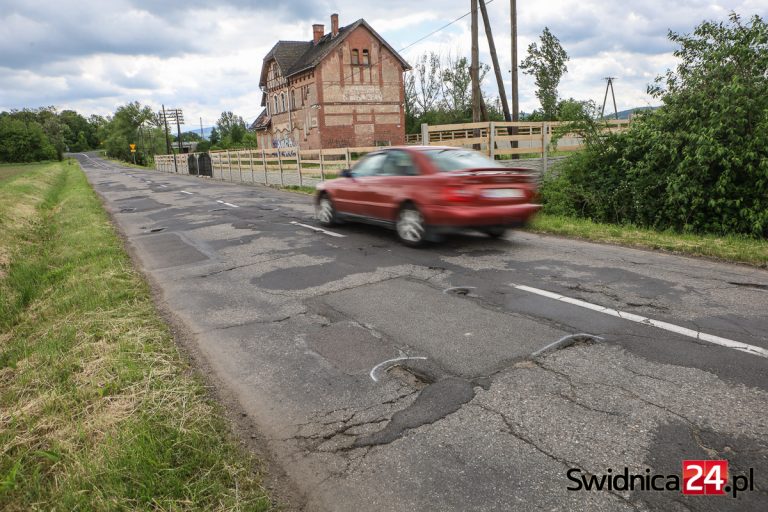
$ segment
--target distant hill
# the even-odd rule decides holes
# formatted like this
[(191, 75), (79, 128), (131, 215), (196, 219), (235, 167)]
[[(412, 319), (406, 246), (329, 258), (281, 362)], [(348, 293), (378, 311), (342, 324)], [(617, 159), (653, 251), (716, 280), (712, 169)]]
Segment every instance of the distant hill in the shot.
[[(646, 106), (644, 107), (638, 107), (625, 110), (618, 112), (618, 119), (627, 120), (632, 113), (639, 111), (651, 110), (655, 110), (660, 107), (654, 107)], [(614, 119), (615, 117), (613, 113), (609, 112), (607, 104), (606, 106), (606, 110), (603, 116), (607, 119)]]

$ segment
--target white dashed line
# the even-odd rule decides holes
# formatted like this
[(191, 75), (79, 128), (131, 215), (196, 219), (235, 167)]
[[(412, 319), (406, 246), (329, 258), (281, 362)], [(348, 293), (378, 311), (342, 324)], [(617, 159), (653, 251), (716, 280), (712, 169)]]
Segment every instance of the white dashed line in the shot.
[(544, 290), (522, 285), (511, 284), (514, 288), (532, 293), (577, 306), (638, 323), (655, 327), (692, 338), (755, 355), (768, 358), (768, 350), (760, 347), (690, 329), (677, 325), (598, 305)]
[(239, 208), (239, 206), (231, 203), (226, 202), (219, 200), (216, 201), (216, 202), (227, 206), (235, 208)]
[(159, 185), (159, 187), (163, 188), (167, 188), (167, 185), (161, 185), (163, 184)]
[(193, 195), (193, 193), (192, 192), (184, 191), (186, 190), (182, 190), (179, 192), (189, 195)]
[(313, 226), (300, 223), (295, 221), (291, 221), (291, 224), (297, 225), (314, 231), (323, 233), (331, 236), (338, 237), (347, 237), (344, 235)]

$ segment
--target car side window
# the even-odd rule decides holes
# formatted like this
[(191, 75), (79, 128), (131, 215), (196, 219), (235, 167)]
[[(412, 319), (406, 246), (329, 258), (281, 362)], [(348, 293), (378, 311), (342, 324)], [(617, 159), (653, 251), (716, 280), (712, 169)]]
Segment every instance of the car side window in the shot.
[(383, 165), (387, 155), (383, 153), (376, 153), (365, 157), (356, 164), (351, 170), (353, 177), (362, 177), (371, 176), (379, 173), (380, 170)]
[(388, 151), (387, 159), (381, 169), (381, 175), (392, 176), (411, 176), (420, 175), (410, 155), (404, 151)]

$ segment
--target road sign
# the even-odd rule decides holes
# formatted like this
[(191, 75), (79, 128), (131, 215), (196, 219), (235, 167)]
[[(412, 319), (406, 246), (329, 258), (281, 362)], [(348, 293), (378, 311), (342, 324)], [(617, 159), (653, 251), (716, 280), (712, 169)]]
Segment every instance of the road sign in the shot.
[(129, 144), (131, 151), (135, 151), (136, 149), (136, 144), (132, 144), (134, 143), (130, 144)]

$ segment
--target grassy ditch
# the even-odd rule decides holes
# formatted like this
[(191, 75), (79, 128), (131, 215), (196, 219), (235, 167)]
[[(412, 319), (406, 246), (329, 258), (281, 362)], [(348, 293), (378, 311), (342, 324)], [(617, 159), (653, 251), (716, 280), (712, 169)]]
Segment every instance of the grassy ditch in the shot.
[(24, 172), (0, 182), (0, 509), (8, 511), (47, 510), (269, 510), (271, 503), (260, 483), (255, 463), (227, 437), (227, 427), (216, 404), (206, 397), (205, 390), (175, 346), (171, 334), (153, 307), (148, 286), (136, 273), (102, 207), (77, 164), (70, 162), (24, 166)]
[(707, 257), (731, 262), (744, 263), (768, 269), (768, 240), (762, 240), (740, 235), (722, 237), (711, 235), (682, 234), (669, 231), (659, 231), (626, 225), (599, 223), (584, 219), (546, 214), (539, 214), (528, 228), (529, 231), (552, 234), (626, 246), (667, 251), (680, 254)]

